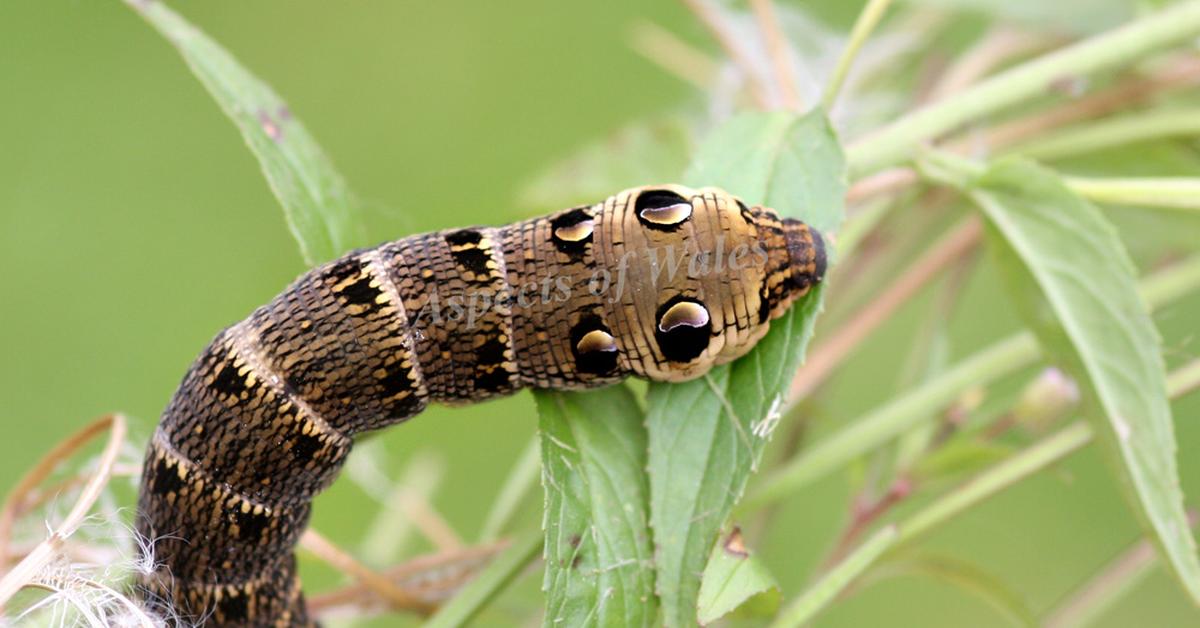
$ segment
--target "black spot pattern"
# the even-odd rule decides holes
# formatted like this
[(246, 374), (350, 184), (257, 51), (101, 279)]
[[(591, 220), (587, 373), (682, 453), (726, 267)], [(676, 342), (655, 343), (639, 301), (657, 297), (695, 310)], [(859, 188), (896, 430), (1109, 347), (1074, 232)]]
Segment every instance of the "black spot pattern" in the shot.
[(295, 438), (290, 448), (290, 454), (293, 460), (299, 463), (306, 463), (312, 460), (317, 452), (324, 446), (320, 438), (315, 434), (298, 434)]
[(186, 486), (186, 482), (180, 478), (178, 473), (175, 467), (169, 464), (165, 458), (159, 458), (155, 463), (153, 473), (153, 480), (150, 485), (151, 492), (158, 495), (165, 495), (173, 492), (177, 493)]
[(238, 526), (238, 540), (249, 542), (255, 542), (261, 539), (263, 532), (270, 526), (271, 516), (264, 512), (256, 514), (253, 510), (244, 513), (240, 505), (234, 505), (229, 508), (230, 521)]
[(217, 605), (217, 612), (220, 619), (226, 623), (243, 622), (249, 619), (249, 613), (248, 596), (242, 591), (238, 590), (234, 590), (229, 592), (221, 598)]

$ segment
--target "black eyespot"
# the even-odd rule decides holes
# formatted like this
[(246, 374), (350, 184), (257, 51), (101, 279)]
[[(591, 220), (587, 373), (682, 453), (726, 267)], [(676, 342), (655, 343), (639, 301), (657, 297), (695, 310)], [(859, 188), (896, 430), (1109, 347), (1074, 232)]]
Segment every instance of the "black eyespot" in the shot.
[(655, 339), (664, 357), (673, 362), (688, 362), (700, 356), (707, 348), (711, 339), (712, 325), (710, 314), (703, 303), (689, 297), (675, 296), (658, 308), (656, 319)]
[(580, 372), (595, 374), (608, 374), (617, 368), (618, 349), (615, 339), (599, 317), (593, 314), (584, 316), (571, 330), (571, 346), (576, 362), (576, 366)]
[(594, 221), (587, 207), (579, 207), (567, 211), (551, 219), (552, 240), (558, 250), (565, 253), (576, 254), (583, 252), (592, 241)]
[(689, 200), (669, 190), (648, 190), (640, 193), (635, 203), (635, 212), (640, 222), (648, 228), (661, 231), (673, 231), (692, 216), (692, 207)]

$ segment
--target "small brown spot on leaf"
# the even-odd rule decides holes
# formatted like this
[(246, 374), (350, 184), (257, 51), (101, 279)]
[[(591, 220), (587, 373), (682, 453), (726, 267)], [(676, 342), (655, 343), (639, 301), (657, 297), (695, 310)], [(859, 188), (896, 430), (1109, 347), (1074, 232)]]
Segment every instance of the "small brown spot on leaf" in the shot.
[(740, 527), (735, 526), (723, 543), (723, 549), (728, 554), (742, 558), (748, 557), (749, 553), (745, 546)]
[(569, 541), (571, 548), (578, 548), (581, 542), (581, 537), (579, 534), (575, 534), (570, 537)]

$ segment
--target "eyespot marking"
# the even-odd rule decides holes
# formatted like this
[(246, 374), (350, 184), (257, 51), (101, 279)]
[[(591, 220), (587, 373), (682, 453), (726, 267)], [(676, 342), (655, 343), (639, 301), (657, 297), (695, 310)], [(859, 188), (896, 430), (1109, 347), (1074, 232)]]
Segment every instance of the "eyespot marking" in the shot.
[(664, 357), (673, 362), (688, 362), (700, 356), (707, 348), (711, 339), (712, 324), (710, 315), (703, 303), (689, 297), (677, 296), (660, 306), (656, 318), (655, 338)]
[(552, 240), (556, 248), (561, 252), (578, 255), (583, 252), (592, 241), (594, 226), (593, 216), (589, 212), (587, 207), (579, 207), (567, 211), (551, 219)]
[(613, 352), (617, 351), (615, 339), (612, 335), (604, 331), (598, 329), (587, 332), (579, 341), (576, 345), (576, 351), (580, 353), (607, 352)]
[(598, 316), (589, 314), (585, 316), (571, 329), (571, 344), (578, 369), (582, 372), (594, 374), (608, 374), (617, 368), (618, 348), (614, 337)]
[(689, 200), (669, 190), (647, 190), (640, 194), (635, 203), (635, 211), (640, 222), (645, 226), (652, 229), (664, 231), (672, 231), (692, 216), (692, 207)]
[(556, 240), (567, 242), (579, 242), (587, 240), (591, 238), (593, 233), (594, 221), (589, 219), (570, 225), (566, 225), (558, 227), (554, 230), (554, 236)]

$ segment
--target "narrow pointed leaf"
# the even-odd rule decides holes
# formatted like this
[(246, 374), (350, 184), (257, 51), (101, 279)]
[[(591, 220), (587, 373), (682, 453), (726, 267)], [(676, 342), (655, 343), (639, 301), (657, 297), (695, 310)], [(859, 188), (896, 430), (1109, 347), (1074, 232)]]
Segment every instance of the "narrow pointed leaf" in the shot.
[(179, 51), (188, 66), (236, 126), (261, 165), (272, 191), (282, 205), (289, 228), (299, 244), (304, 261), (310, 265), (333, 258), (365, 243), (366, 234), (346, 183), (316, 142), (284, 102), (269, 86), (242, 67), (235, 58), (215, 42), (161, 2), (126, 0), (127, 4), (138, 12)]
[(545, 554), (546, 626), (654, 626), (658, 612), (653, 589), (652, 548), (647, 515), (646, 438), (642, 412), (634, 396), (625, 385), (584, 393), (538, 392), (545, 508)]
[(1163, 552), (1166, 561), (1193, 599), (1200, 604), (1200, 566), (1184, 509), (1176, 461), (1176, 444), (1167, 393), (1161, 342), (1146, 305), (1138, 293), (1133, 266), (1115, 230), (1096, 208), (1069, 190), (1055, 174), (1028, 161), (1006, 160), (991, 167), (971, 184), (970, 195), (990, 221), (1001, 264), (1009, 276), (1015, 298), (1050, 356), (1071, 370), (1085, 391), (1085, 410), (1111, 454), (1112, 467), (1126, 488), (1132, 505)]
[[(819, 286), (788, 314), (772, 323), (771, 331), (749, 354), (729, 365), (717, 367), (704, 377), (680, 384), (652, 384), (649, 389), (647, 415), (652, 528), (654, 532), (658, 592), (663, 606), (663, 622), (668, 626), (695, 625), (701, 576), (710, 550), (757, 463), (774, 424), (785, 390), (802, 358), (820, 307), (822, 290)], [(841, 149), (823, 114), (817, 112), (799, 117), (784, 113), (756, 113), (737, 116), (716, 131), (702, 146), (685, 180), (690, 186), (718, 185), (748, 201), (772, 207), (785, 216), (800, 218), (828, 234), (840, 224), (845, 193), (845, 166)]]

